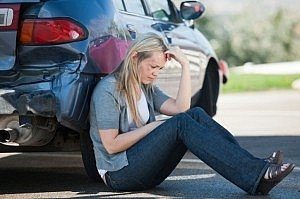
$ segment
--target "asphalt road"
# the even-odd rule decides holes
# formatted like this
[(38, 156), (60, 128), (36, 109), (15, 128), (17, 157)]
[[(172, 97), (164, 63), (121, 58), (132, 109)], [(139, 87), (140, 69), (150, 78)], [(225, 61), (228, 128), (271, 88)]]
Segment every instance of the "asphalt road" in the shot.
[[(169, 178), (156, 188), (143, 192), (113, 192), (107, 188), (102, 184), (91, 182), (85, 175), (81, 158), (79, 153), (9, 153), (7, 154), (0, 154), (0, 198), (122, 198), (131, 198), (135, 197), (146, 198), (156, 198), (160, 197), (167, 198), (253, 198), (220, 176), (190, 153), (187, 153), (183, 160)], [(222, 95), (219, 101), (219, 111), (215, 119), (221, 123), (235, 135), (242, 146), (258, 157), (264, 157), (268, 155), (273, 151), (279, 149), (284, 152), (285, 160), (294, 162), (297, 166), (291, 175), (285, 179), (267, 196), (259, 196), (254, 198), (300, 198), (300, 102), (300, 91), (274, 91), (254, 93)]]

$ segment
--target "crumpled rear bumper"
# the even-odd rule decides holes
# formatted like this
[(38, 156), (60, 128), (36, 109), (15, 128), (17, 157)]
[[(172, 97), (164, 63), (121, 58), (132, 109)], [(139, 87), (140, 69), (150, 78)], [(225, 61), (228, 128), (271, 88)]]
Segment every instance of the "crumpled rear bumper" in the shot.
[(10, 90), (0, 89), (0, 114), (12, 114), (16, 112), (20, 115), (24, 115), (32, 113), (32, 114), (45, 117), (55, 117), (56, 113), (56, 101), (55, 96), (52, 91), (38, 91), (27, 93), (20, 93), (14, 90)]

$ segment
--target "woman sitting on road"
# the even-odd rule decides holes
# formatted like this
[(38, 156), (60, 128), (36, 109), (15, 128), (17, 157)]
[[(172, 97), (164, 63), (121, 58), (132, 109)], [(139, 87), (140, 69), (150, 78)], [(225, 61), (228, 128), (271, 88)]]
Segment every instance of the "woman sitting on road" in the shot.
[[(250, 194), (266, 194), (294, 169), (294, 164), (282, 164), (282, 154), (278, 152), (266, 159), (257, 158), (241, 147), (231, 134), (209, 116), (200, 108), (190, 108), (191, 90), (191, 83), (189, 69), (189, 62), (179, 48), (169, 49), (161, 37), (152, 33), (141, 36), (134, 41), (128, 51), (124, 61), (117, 70), (100, 81), (96, 87), (92, 97), (90, 115), (90, 134), (93, 142), (97, 168), (106, 185), (114, 190), (126, 191), (143, 190), (152, 188), (164, 181), (176, 167), (188, 149), (200, 159), (228, 180)], [(182, 71), (178, 93), (176, 99), (169, 97), (157, 87), (153, 83), (166, 62), (174, 58), (182, 66)], [(155, 121), (154, 111), (173, 116), (165, 121)]]

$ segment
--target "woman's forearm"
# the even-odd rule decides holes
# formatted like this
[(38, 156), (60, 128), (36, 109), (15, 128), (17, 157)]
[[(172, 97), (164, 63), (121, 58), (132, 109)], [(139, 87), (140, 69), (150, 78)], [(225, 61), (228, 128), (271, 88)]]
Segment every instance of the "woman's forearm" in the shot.
[(190, 74), (189, 63), (184, 64), (186, 65), (182, 65), (182, 72), (179, 87), (176, 99), (176, 107), (182, 112), (187, 110), (190, 108), (191, 96), (191, 79)]
[[(173, 111), (165, 110), (165, 112), (173, 114), (174, 113), (178, 113), (183, 112), (189, 109), (190, 108), (191, 94), (191, 85), (190, 68), (190, 64), (187, 58), (184, 54), (180, 49), (179, 47), (175, 47), (165, 52), (167, 54), (167, 58), (169, 61), (172, 57), (174, 59), (181, 65), (182, 69), (181, 77), (177, 95), (175, 99), (169, 103), (174, 104), (170, 106), (174, 107)], [(170, 107), (166, 107), (169, 109), (170, 109)]]
[(109, 143), (105, 144), (104, 145), (106, 149), (109, 154), (112, 154), (124, 151), (126, 150), (135, 144), (140, 140), (150, 133), (150, 132), (164, 122), (162, 121), (154, 121), (156, 122), (152, 122), (146, 125), (129, 132), (125, 133), (119, 134)]

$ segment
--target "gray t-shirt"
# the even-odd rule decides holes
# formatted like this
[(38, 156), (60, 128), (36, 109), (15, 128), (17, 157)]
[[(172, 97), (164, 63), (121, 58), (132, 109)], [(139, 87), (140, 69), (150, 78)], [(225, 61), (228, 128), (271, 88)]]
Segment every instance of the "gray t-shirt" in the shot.
[[(112, 129), (119, 129), (119, 133), (125, 133), (129, 131), (129, 128), (127, 112), (127, 107), (126, 102), (124, 98), (120, 96), (116, 89), (116, 80), (115, 75), (111, 74), (101, 80), (94, 89), (93, 94), (91, 99), (90, 110), (90, 135), (93, 142), (96, 162), (97, 169), (100, 170), (115, 171), (119, 170), (128, 164), (127, 156), (125, 151), (114, 154), (108, 154), (101, 141), (99, 133), (99, 130)], [(149, 122), (155, 121), (155, 111), (158, 112), (161, 106), (169, 97), (156, 86), (154, 86), (153, 89), (148, 89), (142, 88), (146, 98), (149, 110), (150, 117), (149, 118)]]

